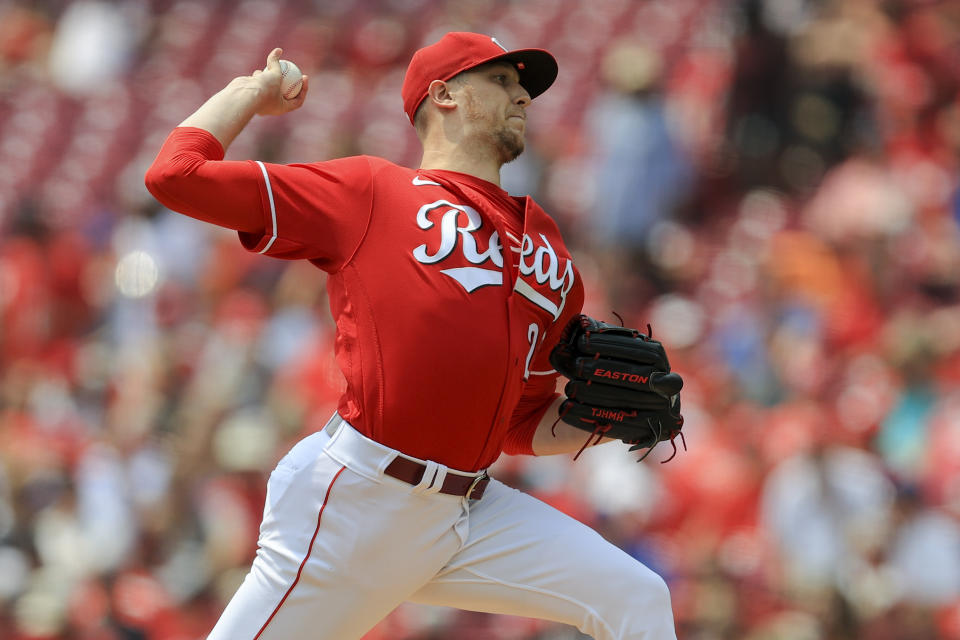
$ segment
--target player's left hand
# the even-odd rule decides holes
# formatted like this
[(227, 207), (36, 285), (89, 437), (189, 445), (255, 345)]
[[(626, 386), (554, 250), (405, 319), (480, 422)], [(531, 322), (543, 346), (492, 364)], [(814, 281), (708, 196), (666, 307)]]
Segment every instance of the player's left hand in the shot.
[(565, 387), (567, 398), (560, 407), (560, 419), (595, 436), (619, 439), (631, 446), (631, 451), (643, 448), (650, 450), (660, 442), (682, 436), (683, 417), (680, 412), (680, 391), (683, 385), (682, 377), (672, 371), (662, 344), (639, 331), (598, 321), (584, 314), (572, 319), (565, 329), (559, 342), (551, 352), (550, 360), (555, 369), (570, 380)]
[(282, 77), (280, 63), (282, 48), (275, 48), (268, 54), (265, 68), (261, 70), (255, 70), (250, 77), (253, 82), (261, 92), (261, 101), (256, 111), (257, 115), (281, 115), (297, 109), (302, 106), (307, 96), (309, 86), (307, 74), (302, 77), (303, 85), (298, 95), (291, 99), (284, 98), (281, 91)]

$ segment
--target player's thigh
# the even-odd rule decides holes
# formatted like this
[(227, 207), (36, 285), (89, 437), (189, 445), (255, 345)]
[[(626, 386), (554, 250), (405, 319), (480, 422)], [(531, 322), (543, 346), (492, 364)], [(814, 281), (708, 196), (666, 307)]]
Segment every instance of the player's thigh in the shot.
[(592, 529), (534, 498), (493, 481), (482, 499), (474, 504), (469, 515), (469, 530), (467, 544), (436, 577), (410, 598), (414, 602), (552, 620), (572, 625), (595, 638), (614, 639), (636, 638), (675, 639), (675, 633), (669, 592), (663, 579), (623, 551), (608, 542)]
[(458, 501), (432, 500), (411, 494), (392, 480), (379, 483), (343, 467), (324, 453), (320, 437), (312, 442), (298, 444), (271, 474), (256, 558), (250, 571), (208, 638), (215, 640), (356, 639), (437, 572), (461, 544), (453, 527), (462, 514)]

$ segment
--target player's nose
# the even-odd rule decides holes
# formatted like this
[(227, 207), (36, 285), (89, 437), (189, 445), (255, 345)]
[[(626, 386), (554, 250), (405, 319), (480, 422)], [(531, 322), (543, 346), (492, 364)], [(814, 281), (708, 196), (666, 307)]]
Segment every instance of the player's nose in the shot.
[(518, 84), (516, 92), (513, 99), (514, 104), (519, 106), (526, 107), (531, 103), (532, 99), (526, 89)]

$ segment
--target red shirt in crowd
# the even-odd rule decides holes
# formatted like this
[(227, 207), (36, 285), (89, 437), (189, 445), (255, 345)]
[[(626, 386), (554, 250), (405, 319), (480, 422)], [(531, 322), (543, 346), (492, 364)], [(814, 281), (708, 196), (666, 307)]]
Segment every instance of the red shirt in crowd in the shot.
[(254, 161), (223, 161), (223, 146), (205, 130), (184, 127), (173, 130), (146, 176), (147, 187), (158, 200), (173, 210), (240, 231), (240, 240), (248, 250), (283, 259), (305, 259), (328, 273), (329, 304), (337, 326), (336, 357), (348, 385), (337, 407), (343, 417), (368, 437), (415, 457), (432, 460), (469, 472), (489, 466), (502, 453), (530, 453), (534, 429), (555, 397), (556, 375), (547, 358), (568, 320), (582, 309), (584, 286), (553, 220), (529, 197), (512, 197), (493, 183), (452, 171), (406, 169), (377, 157), (359, 156), (307, 164), (276, 165)]

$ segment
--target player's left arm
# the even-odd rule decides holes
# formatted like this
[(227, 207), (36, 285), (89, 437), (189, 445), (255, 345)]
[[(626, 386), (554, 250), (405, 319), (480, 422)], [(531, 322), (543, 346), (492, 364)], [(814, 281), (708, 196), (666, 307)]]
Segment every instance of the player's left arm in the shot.
[[(532, 444), (533, 454), (539, 456), (571, 453), (575, 453), (584, 447), (585, 440), (585, 433), (581, 430), (571, 426), (559, 419), (559, 409), (565, 398), (559, 394), (556, 399), (552, 402), (537, 425), (533, 435)], [(612, 438), (601, 438), (596, 444), (611, 442)]]
[[(555, 392), (557, 374), (535, 377), (528, 381), (524, 395), (514, 412), (510, 430), (506, 433), (503, 452), (514, 455), (532, 455), (541, 456), (576, 452), (583, 448), (586, 438), (583, 431), (561, 421), (559, 411), (565, 397)], [(605, 437), (601, 442), (610, 441)]]
[[(557, 322), (536, 353), (530, 366), (532, 372), (525, 383), (524, 392), (512, 416), (510, 428), (505, 438), (504, 453), (516, 455), (550, 455), (579, 452), (583, 447), (586, 439), (584, 432), (560, 420), (559, 409), (566, 397), (557, 392), (559, 380), (564, 384), (567, 380), (554, 370), (549, 361), (549, 353), (559, 339), (564, 325)], [(579, 292), (574, 292), (571, 309), (580, 309)], [(604, 437), (600, 442), (610, 441)]]
[[(579, 273), (576, 278), (577, 285), (569, 291), (563, 316), (548, 327), (548, 331), (529, 365), (530, 373), (525, 385), (524, 392), (513, 414), (510, 429), (506, 435), (503, 451), (508, 454), (533, 455), (540, 456), (580, 452), (587, 441), (584, 432), (560, 420), (560, 408), (565, 398), (558, 390), (558, 382), (566, 383), (566, 379), (554, 369), (549, 357), (552, 350), (562, 337), (564, 329), (570, 318), (576, 316), (583, 305), (584, 293)], [(612, 439), (593, 437), (591, 445), (607, 442)]]

